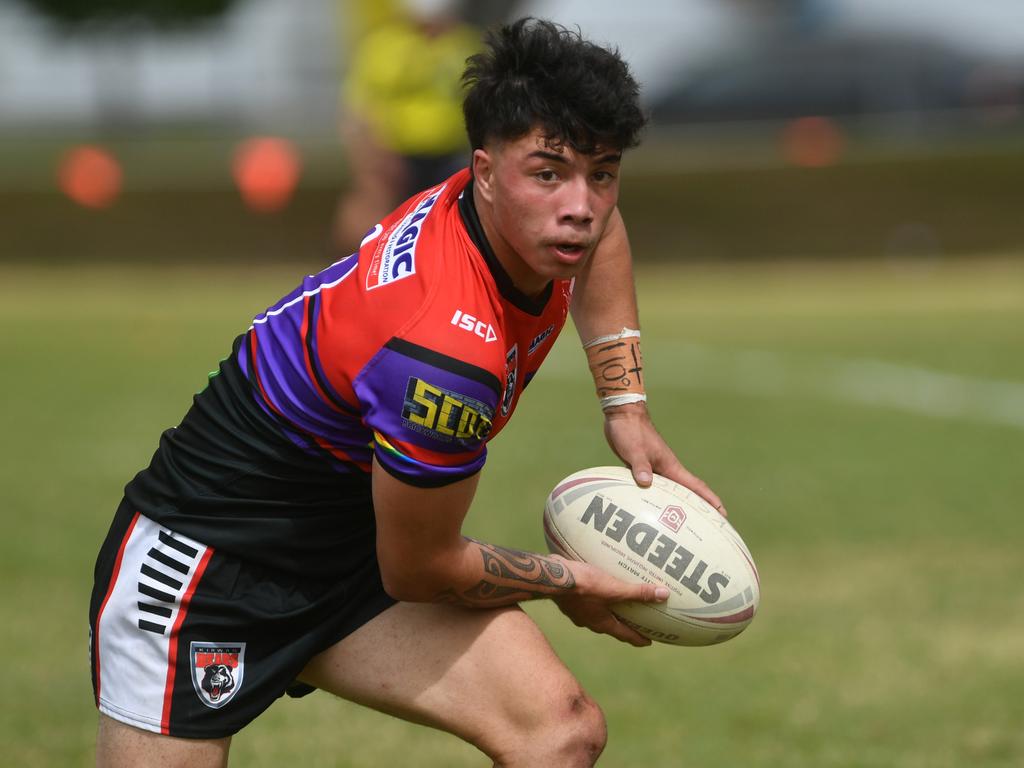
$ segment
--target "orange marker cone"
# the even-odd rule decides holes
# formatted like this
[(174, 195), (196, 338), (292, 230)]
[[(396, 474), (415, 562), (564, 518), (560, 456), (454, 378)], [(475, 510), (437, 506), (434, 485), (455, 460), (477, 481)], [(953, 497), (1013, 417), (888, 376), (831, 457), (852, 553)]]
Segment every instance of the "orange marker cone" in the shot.
[(297, 185), (301, 169), (300, 157), (293, 145), (288, 140), (272, 137), (257, 137), (241, 143), (235, 153), (233, 163), (233, 177), (244, 202), (252, 210), (265, 213), (275, 212), (287, 206)]
[(110, 152), (98, 146), (90, 145), (79, 145), (66, 152), (60, 163), (58, 171), (58, 184), (61, 191), (77, 204), (87, 208), (98, 209), (105, 208), (113, 204), (121, 192), (123, 174), (120, 165)]

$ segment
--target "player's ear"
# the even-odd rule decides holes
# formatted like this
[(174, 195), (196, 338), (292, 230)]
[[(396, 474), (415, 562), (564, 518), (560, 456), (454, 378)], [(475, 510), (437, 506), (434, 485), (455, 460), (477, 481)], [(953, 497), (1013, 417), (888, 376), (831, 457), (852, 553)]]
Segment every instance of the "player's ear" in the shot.
[(492, 156), (484, 148), (479, 148), (473, 151), (472, 167), (474, 182), (484, 200), (489, 203), (493, 203), (493, 178), (494, 166)]

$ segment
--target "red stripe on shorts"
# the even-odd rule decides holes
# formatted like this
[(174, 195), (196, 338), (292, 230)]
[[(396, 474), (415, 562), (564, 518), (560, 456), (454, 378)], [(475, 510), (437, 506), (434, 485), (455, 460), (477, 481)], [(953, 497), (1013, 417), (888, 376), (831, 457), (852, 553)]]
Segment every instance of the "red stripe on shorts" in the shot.
[(136, 512), (132, 519), (122, 540), (115, 560), (107, 591), (99, 609), (95, 622), (93, 645), (95, 664), (95, 677), (96, 703), (99, 707), (101, 677), (100, 672), (100, 634), (101, 620), (106, 606), (115, 587), (128, 541), (132, 534), (135, 526), (140, 517), (140, 513)]
[(161, 722), (161, 734), (169, 735), (169, 726), (178, 652), (178, 645), (180, 629), (186, 616), (191, 599), (203, 575), (214, 550), (209, 546), (200, 561), (186, 591), (182, 597), (177, 617), (171, 631), (168, 654), (168, 668)]

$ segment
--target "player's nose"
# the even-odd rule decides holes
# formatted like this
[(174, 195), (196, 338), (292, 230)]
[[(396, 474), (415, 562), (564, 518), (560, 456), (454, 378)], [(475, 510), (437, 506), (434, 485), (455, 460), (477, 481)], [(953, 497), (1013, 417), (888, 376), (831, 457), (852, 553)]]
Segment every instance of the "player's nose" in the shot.
[(563, 194), (560, 201), (559, 218), (560, 222), (586, 225), (592, 222), (594, 217), (594, 212), (591, 200), (591, 192), (585, 178), (575, 177), (563, 186), (562, 190)]

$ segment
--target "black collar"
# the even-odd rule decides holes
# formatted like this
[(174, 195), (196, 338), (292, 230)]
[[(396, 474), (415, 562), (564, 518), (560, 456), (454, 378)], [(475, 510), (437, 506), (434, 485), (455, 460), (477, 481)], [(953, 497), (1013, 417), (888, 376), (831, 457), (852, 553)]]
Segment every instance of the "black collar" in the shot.
[(541, 316), (553, 292), (553, 282), (549, 282), (539, 296), (535, 298), (526, 295), (513, 284), (512, 280), (494, 253), (487, 239), (476, 209), (473, 197), (473, 181), (471, 178), (459, 199), (459, 212), (470, 238), (482, 255), (493, 277), (501, 295), (519, 309), (533, 316)]

